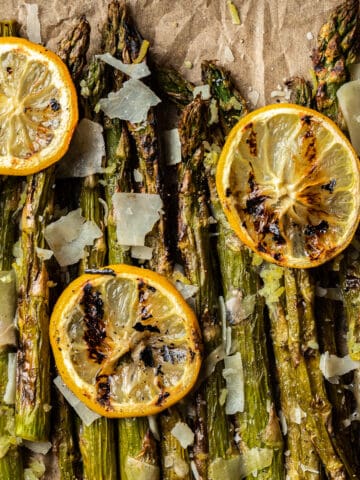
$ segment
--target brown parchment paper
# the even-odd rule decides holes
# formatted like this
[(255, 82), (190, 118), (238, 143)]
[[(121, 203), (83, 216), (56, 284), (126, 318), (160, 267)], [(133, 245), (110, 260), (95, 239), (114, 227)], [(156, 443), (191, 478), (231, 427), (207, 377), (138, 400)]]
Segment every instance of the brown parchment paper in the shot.
[[(307, 75), (311, 64), (310, 56), (320, 26), (330, 11), (341, 0), (233, 0), (240, 14), (241, 25), (233, 25), (226, 0), (127, 0), (141, 33), (151, 42), (151, 53), (158, 62), (178, 67), (189, 80), (200, 83), (200, 64), (203, 59), (217, 60), (232, 72), (243, 94), (249, 101), (251, 106), (258, 107), (277, 100), (270, 95), (281, 86), (284, 79), (295, 74)], [(85, 14), (92, 26), (92, 37), (90, 54), (98, 50), (101, 27), (106, 17), (107, 0), (77, 0), (72, 2), (63, 0), (38, 0), (42, 42), (51, 49), (56, 49), (57, 42), (79, 16)], [(26, 9), (24, 3), (13, 0), (0, 0), (2, 18), (16, 18), (21, 25), (26, 25)], [(191, 69), (185, 67), (183, 62), (194, 65)], [(26, 36), (26, 27), (21, 31)], [(36, 3), (30, 0), (26, 3)]]
[[(249, 101), (251, 107), (257, 107), (277, 101), (271, 94), (283, 86), (284, 79), (296, 74), (308, 75), (311, 64), (310, 54), (316, 43), (316, 39), (319, 28), (333, 7), (342, 0), (233, 0), (240, 14), (241, 25), (233, 25), (226, 0), (128, 0), (128, 4), (137, 25), (143, 36), (151, 42), (151, 54), (160, 64), (170, 64), (179, 69), (189, 80), (200, 84), (200, 64), (203, 59), (217, 60), (231, 72), (244, 97)], [(91, 24), (92, 34), (89, 55), (98, 52), (101, 27), (106, 17), (108, 0), (39, 0), (35, 2), (30, 0), (26, 3), (38, 3), (42, 43), (51, 49), (56, 50), (57, 43), (79, 16), (85, 15)], [(21, 33), (26, 37), (26, 9), (24, 3), (13, 0), (0, 0), (2, 19), (16, 18), (22, 27)], [(46, 478), (53, 480), (59, 477), (53, 464), (48, 466)], [(185, 66), (189, 61), (194, 66), (190, 69)], [(51, 463), (51, 456), (47, 456)]]

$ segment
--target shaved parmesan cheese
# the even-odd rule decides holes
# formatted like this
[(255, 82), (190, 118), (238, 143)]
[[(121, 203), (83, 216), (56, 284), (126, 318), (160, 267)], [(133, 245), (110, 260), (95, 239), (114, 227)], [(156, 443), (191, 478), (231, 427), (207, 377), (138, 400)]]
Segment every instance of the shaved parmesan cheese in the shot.
[(188, 475), (189, 471), (189, 467), (186, 461), (180, 457), (181, 456), (174, 454), (170, 454), (172, 455), (166, 455), (164, 460), (165, 468), (171, 468), (177, 477), (178, 478), (183, 478)]
[(39, 258), (45, 261), (50, 259), (53, 255), (53, 254), (52, 250), (40, 248), (41, 247), (36, 247), (36, 251), (38, 258)]
[(177, 128), (175, 128), (170, 130), (166, 130), (163, 132), (163, 136), (165, 155), (167, 165), (173, 165), (177, 164), (181, 162), (181, 145), (180, 141), (179, 132)]
[(326, 353), (320, 355), (320, 369), (322, 373), (326, 379), (331, 379), (335, 377), (343, 375), (355, 369), (360, 368), (360, 361), (356, 361), (351, 359), (349, 355), (341, 358), (335, 355), (329, 354), (329, 352), (324, 352)]
[(43, 441), (45, 442), (37, 441), (33, 441), (23, 440), (22, 445), (24, 446), (33, 452), (36, 453), (40, 454), (45, 455), (48, 453), (52, 446), (51, 442), (49, 442)]
[(357, 153), (360, 154), (360, 80), (353, 80), (355, 81), (348, 82), (341, 86), (337, 91), (337, 96), (340, 108), (342, 112), (348, 128), (351, 141), (352, 144)]
[(114, 57), (109, 53), (95, 55), (95, 58), (99, 59), (111, 66), (119, 70), (134, 79), (140, 79), (147, 76), (151, 73), (148, 67), (145, 62), (134, 64), (136, 63), (130, 64), (125, 64), (120, 60)]
[(139, 183), (143, 181), (143, 176), (141, 172), (137, 169), (134, 169), (133, 172), (133, 174), (135, 182), (139, 182)]
[(240, 480), (252, 474), (256, 476), (257, 472), (271, 465), (273, 457), (273, 450), (268, 448), (255, 448), (250, 449), (239, 455), (228, 459), (221, 458), (217, 458), (209, 465), (209, 477), (213, 480)]
[(26, 13), (27, 14), (26, 21), (26, 27), (27, 35), (29, 40), (35, 43), (41, 43), (40, 23), (39, 19), (38, 10), (38, 4), (34, 3), (35, 4), (29, 4), (25, 3)]
[(232, 296), (227, 299), (226, 303), (226, 307), (230, 317), (230, 324), (237, 324), (249, 317), (254, 312), (256, 301), (256, 294), (244, 296), (241, 290), (232, 290)]
[(155, 223), (159, 220), (161, 210), (163, 205), (160, 196), (156, 194), (128, 193), (117, 192), (112, 196), (116, 225), (117, 239), (119, 244), (129, 246), (144, 246), (146, 234), (151, 231)]
[(74, 133), (68, 150), (63, 159), (59, 162), (56, 174), (58, 178), (86, 177), (103, 171), (102, 162), (105, 155), (105, 144), (103, 136), (103, 128), (99, 123), (83, 118), (79, 123)]
[(309, 40), (313, 40), (314, 37), (311, 31), (310, 31), (306, 33), (306, 38)]
[(151, 431), (154, 437), (157, 441), (160, 441), (160, 435), (155, 415), (151, 415), (147, 417), (148, 419), (150, 431)]
[(16, 345), (15, 324), (14, 322), (16, 310), (16, 280), (14, 270), (8, 271), (0, 271), (0, 296), (1, 300), (0, 319), (0, 347), (7, 345)]
[(302, 419), (306, 417), (307, 416), (305, 412), (298, 406), (296, 406), (292, 408), (290, 412), (290, 420), (295, 423), (300, 425), (302, 421)]
[(190, 299), (188, 298), (194, 297), (199, 290), (199, 287), (195, 285), (186, 284), (180, 281), (181, 280), (176, 280), (175, 285), (177, 289), (181, 294), (185, 300)]
[(193, 431), (191, 429), (186, 423), (182, 422), (177, 422), (176, 424), (171, 431), (171, 433), (179, 442), (184, 449), (193, 444), (195, 436)]
[(314, 469), (311, 467), (305, 465), (301, 463), (300, 462), (300, 467), (303, 472), (308, 472), (316, 474), (319, 474), (320, 472), (318, 470)]
[(201, 85), (194, 87), (193, 92), (193, 97), (196, 98), (200, 93), (200, 95), (203, 100), (207, 100), (211, 98), (210, 87), (209, 85), (205, 84), (203, 85)]
[(218, 362), (223, 360), (225, 357), (225, 347), (223, 343), (220, 345), (209, 354), (205, 359), (203, 363), (201, 374), (199, 380), (202, 381), (209, 377), (214, 371), (216, 366)]
[(102, 236), (102, 232), (98, 226), (92, 221), (87, 221), (81, 215), (81, 208), (68, 213), (67, 215), (62, 217), (57, 221), (50, 224), (45, 228), (45, 239), (54, 253), (54, 255), (60, 266), (65, 266), (74, 264), (84, 257), (85, 253), (85, 246), (93, 244), (94, 240)]
[(151, 260), (153, 251), (153, 247), (141, 246), (134, 246), (132, 247), (131, 248), (131, 257), (134, 258), (141, 260)]
[(131, 457), (127, 457), (125, 463), (125, 472), (127, 480), (160, 480), (160, 471), (159, 467)]
[(90, 425), (97, 419), (101, 416), (91, 410), (76, 397), (68, 388), (62, 381), (61, 377), (57, 376), (54, 380), (54, 383), (58, 389), (64, 397), (72, 407), (81, 419), (86, 426)]
[(107, 98), (100, 99), (99, 104), (101, 110), (111, 119), (117, 118), (129, 121), (133, 123), (145, 122), (150, 107), (157, 105), (161, 100), (144, 84), (139, 80), (131, 79), (125, 82), (124, 81), (122, 88), (115, 92), (110, 92)]
[(11, 405), (15, 404), (16, 382), (16, 353), (8, 353), (8, 377), (5, 391), (4, 395), (3, 400), (5, 404)]
[(224, 357), (225, 368), (223, 370), (222, 374), (225, 379), (228, 393), (226, 401), (225, 410), (226, 414), (230, 415), (244, 411), (245, 396), (244, 395), (244, 378), (242, 361), (240, 353), (238, 352), (233, 355)]

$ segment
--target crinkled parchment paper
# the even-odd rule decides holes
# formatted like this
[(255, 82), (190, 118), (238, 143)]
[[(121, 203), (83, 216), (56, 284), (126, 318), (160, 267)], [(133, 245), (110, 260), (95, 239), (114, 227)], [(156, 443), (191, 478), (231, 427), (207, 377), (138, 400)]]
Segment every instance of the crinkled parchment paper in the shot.
[[(200, 84), (200, 64), (203, 59), (216, 60), (231, 71), (244, 96), (248, 99), (252, 108), (277, 101), (270, 93), (283, 87), (283, 80), (298, 73), (307, 76), (311, 65), (310, 53), (315, 45), (319, 28), (333, 7), (342, 0), (232, 0), (238, 9), (242, 25), (233, 25), (226, 0), (128, 0), (128, 4), (138, 27), (144, 37), (150, 41), (151, 53), (157, 62), (177, 67), (190, 80)], [(105, 19), (108, 2), (104, 0), (79, 0), (72, 2), (64, 0), (38, 0), (42, 43), (55, 51), (57, 43), (79, 16), (85, 15), (92, 26), (92, 37), (89, 55), (98, 51), (101, 27)], [(1, 0), (1, 15), (3, 19), (15, 18), (22, 26), (22, 34), (26, 37), (26, 9), (24, 3), (13, 0)], [(50, 472), (47, 478), (56, 479), (56, 472)], [(194, 66), (190, 69), (184, 66), (190, 62)]]
[[(200, 64), (203, 59), (217, 60), (232, 72), (243, 94), (250, 102), (252, 106), (261, 106), (276, 101), (270, 94), (281, 86), (284, 79), (295, 74), (307, 75), (311, 64), (310, 56), (320, 26), (332, 8), (342, 0), (232, 0), (239, 12), (242, 25), (233, 25), (226, 0), (127, 0), (138, 26), (144, 37), (150, 41), (152, 54), (157, 61), (179, 68), (188, 79), (200, 83)], [(91, 24), (92, 30), (91, 53), (98, 50), (101, 27), (106, 17), (107, 0), (79, 0), (75, 2), (60, 0), (38, 0), (42, 42), (52, 49), (56, 49), (56, 44), (76, 18), (85, 14)], [(26, 24), (26, 9), (24, 3), (13, 0), (2, 0), (2, 18), (16, 18), (22, 26)], [(194, 65), (191, 69), (184, 67), (184, 62)], [(21, 31), (26, 36), (26, 27)]]

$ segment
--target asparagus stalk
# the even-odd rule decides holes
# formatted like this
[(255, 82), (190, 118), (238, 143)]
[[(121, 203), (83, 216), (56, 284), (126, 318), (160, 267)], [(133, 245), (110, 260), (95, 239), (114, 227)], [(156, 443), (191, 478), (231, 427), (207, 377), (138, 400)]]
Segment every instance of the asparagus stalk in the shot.
[[(118, 120), (112, 120), (104, 118), (107, 160), (105, 177), (106, 183), (105, 189), (106, 199), (109, 211), (107, 228), (109, 257), (110, 263), (133, 263), (128, 250), (117, 243), (115, 221), (114, 217), (112, 195), (117, 192), (128, 192), (133, 190), (131, 174), (132, 165), (130, 149), (130, 141), (126, 123)], [(119, 463), (121, 480), (128, 480), (128, 473), (127, 466), (129, 458), (136, 458), (152, 465), (157, 465), (158, 461), (155, 442), (149, 429), (148, 418), (138, 418), (121, 419), (117, 422), (119, 442)], [(127, 33), (123, 30), (129, 28), (129, 34), (131, 29), (128, 25), (127, 15), (125, 5), (113, 0), (108, 6), (108, 24), (103, 37), (103, 49), (122, 59), (122, 42)], [(115, 90), (121, 86), (122, 75), (112, 70), (108, 74), (108, 80)]]
[(160, 95), (168, 99), (169, 100), (181, 109), (190, 103), (193, 99), (193, 93), (194, 85), (184, 79), (180, 73), (175, 68), (159, 66), (155, 70), (155, 83)]
[[(152, 194), (159, 194), (163, 199), (163, 183), (159, 141), (156, 129), (156, 121), (153, 107), (148, 112), (147, 120), (139, 124), (126, 123), (130, 134), (135, 143), (140, 172), (143, 178), (142, 185), (139, 190), (142, 192)], [(143, 48), (145, 42), (131, 20), (124, 2), (120, 3), (121, 18), (118, 34), (119, 38), (117, 55), (121, 58), (124, 63), (138, 63), (146, 58), (146, 49)], [(157, 271), (166, 275), (171, 274), (171, 267), (168, 255), (168, 249), (166, 243), (165, 216), (161, 213), (159, 221), (155, 225), (152, 231), (147, 235), (146, 244), (153, 248), (153, 252), (152, 259), (145, 265), (149, 268)]]
[(19, 287), (18, 316), (19, 346), (17, 354), (17, 370), (15, 431), (18, 437), (34, 441), (44, 441), (48, 439), (50, 427), (50, 357), (48, 333), (49, 310), (48, 306), (49, 294), (49, 279), (45, 261), (37, 255), (37, 247), (45, 248), (44, 229), (51, 213), (53, 198), (54, 166), (43, 171), (27, 178), (25, 191), (26, 199), (22, 213), (21, 228), (21, 248), (22, 252), (21, 263), (17, 267), (17, 274)]
[(296, 76), (291, 78), (284, 83), (291, 91), (290, 100), (291, 103), (308, 107), (312, 107), (312, 89), (310, 83), (306, 81), (303, 77)]
[(346, 0), (333, 11), (329, 19), (321, 28), (318, 37), (318, 44), (312, 55), (313, 66), (316, 82), (316, 86), (315, 101), (316, 109), (328, 116), (338, 124), (340, 128), (345, 129), (346, 128), (342, 114), (338, 106), (336, 92), (343, 83), (349, 79), (348, 67), (351, 63), (355, 63), (358, 47), (358, 43), (359, 27), (358, 23), (359, 17), (359, 0)]
[[(2, 451), (0, 457), (0, 478), (7, 480), (13, 479), (18, 480), (23, 479), (23, 462), (21, 452), (17, 445), (15, 434), (15, 411), (13, 405), (7, 405), (4, 401), (5, 392), (8, 379), (8, 364), (9, 354), (14, 349), (10, 346), (0, 346), (0, 429), (1, 447)], [(12, 269), (13, 255), (13, 247), (18, 234), (16, 223), (14, 218), (19, 207), (21, 191), (21, 181), (13, 177), (3, 177), (1, 186), (0, 211), (0, 271), (8, 271)], [(18, 36), (16, 21), (0, 21), (0, 36)]]
[(223, 135), (215, 135), (216, 143), (206, 157), (205, 163), (207, 180), (209, 188), (213, 215), (217, 221), (217, 247), (223, 291), (225, 300), (241, 302), (242, 311), (233, 310), (231, 317), (232, 346), (240, 353), (243, 362), (245, 404), (243, 412), (236, 414), (236, 420), (240, 450), (245, 453), (248, 448), (272, 448), (273, 458), (271, 466), (258, 473), (261, 478), (282, 478), (284, 473), (282, 457), (282, 439), (277, 418), (269, 380), (269, 361), (267, 357), (265, 330), (263, 311), (263, 301), (258, 293), (260, 286), (258, 275), (253, 264), (254, 256), (249, 249), (241, 244), (230, 228), (225, 217), (217, 195), (215, 183), (215, 174), (219, 150), (222, 145), (219, 140), (228, 133), (236, 121), (247, 112), (245, 102), (234, 86), (228, 73), (211, 62), (203, 62), (202, 67), (203, 81), (208, 83), (213, 97), (218, 104), (220, 122)]
[[(103, 479), (110, 480), (117, 478), (117, 466), (114, 422), (109, 419), (103, 417), (96, 420), (89, 426), (79, 425), (79, 443), (83, 464), (84, 478), (88, 480), (95, 479), (99, 480)], [(96, 240), (92, 246), (87, 247), (86, 254), (79, 266), (79, 274), (83, 273), (87, 268), (98, 268), (105, 264), (106, 251), (104, 210), (99, 200), (103, 197), (103, 190), (99, 181), (99, 175), (91, 175), (82, 180), (80, 196), (80, 205), (84, 218), (95, 222), (103, 232), (103, 236)], [(93, 120), (100, 120), (100, 115), (95, 114), (95, 107), (99, 99), (105, 93), (105, 69), (98, 60), (93, 60), (90, 64), (85, 78), (81, 82), (81, 92), (84, 98), (84, 113)], [(108, 28), (109, 20), (104, 28)]]
[[(9, 354), (14, 349), (10, 346), (0, 346), (0, 432), (1, 444), (0, 467), (0, 478), (7, 480), (19, 480), (23, 478), (23, 465), (21, 452), (17, 445), (15, 434), (15, 411), (13, 405), (7, 405), (4, 401), (4, 397), (8, 380), (8, 362)], [(14, 217), (19, 206), (21, 190), (21, 181), (13, 177), (4, 178), (1, 187), (0, 210), (0, 271), (9, 271), (12, 267), (13, 256), (12, 251), (17, 235), (17, 229)], [(11, 21), (0, 22), (0, 36), (16, 36), (17, 32), (15, 23)]]
[[(209, 354), (222, 344), (222, 330), (217, 310), (219, 293), (216, 286), (213, 260), (211, 256), (209, 221), (210, 214), (207, 205), (206, 184), (203, 166), (204, 155), (203, 142), (206, 138), (207, 118), (207, 105), (198, 97), (185, 108), (182, 115), (179, 127), (183, 161), (179, 169), (179, 178), (178, 247), (184, 266), (187, 279), (199, 289), (195, 299), (195, 309), (201, 325), (204, 337), (205, 353)], [(200, 478), (207, 478), (209, 466), (213, 460), (220, 458), (226, 458), (233, 453), (232, 428), (229, 418), (225, 415), (224, 406), (220, 404), (219, 393), (224, 387), (224, 381), (222, 377), (222, 365), (218, 362), (214, 372), (196, 394), (195, 403), (198, 415), (195, 419), (195, 442), (193, 450), (194, 459)]]

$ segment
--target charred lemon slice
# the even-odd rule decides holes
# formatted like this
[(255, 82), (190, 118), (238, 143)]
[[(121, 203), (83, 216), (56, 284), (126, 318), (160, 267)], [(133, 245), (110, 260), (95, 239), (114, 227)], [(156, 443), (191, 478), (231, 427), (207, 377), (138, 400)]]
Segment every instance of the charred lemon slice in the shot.
[(230, 133), (220, 157), (216, 180), (219, 197), (231, 227), (245, 244), (267, 260), (287, 267), (304, 268), (313, 267), (329, 260), (345, 248), (352, 239), (359, 221), (359, 164), (357, 155), (348, 140), (331, 120), (315, 111), (307, 108), (289, 104), (281, 104), (264, 107), (251, 113), (240, 120)]
[(70, 284), (60, 297), (52, 314), (50, 325), (50, 339), (57, 367), (63, 380), (73, 393), (90, 408), (101, 415), (111, 417), (141, 416), (155, 414), (177, 402), (188, 393), (195, 383), (201, 364), (200, 330), (194, 313), (173, 285), (163, 277), (150, 271), (125, 265), (116, 265), (105, 268), (104, 273), (83, 275)]
[(0, 174), (11, 175), (25, 175), (37, 172), (59, 160), (66, 152), (78, 119), (77, 96), (71, 77), (65, 65), (57, 55), (41, 46), (20, 38), (5, 37), (0, 39)]

